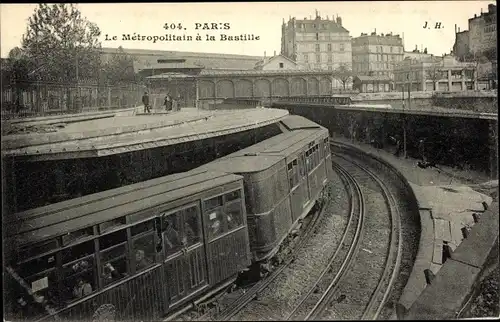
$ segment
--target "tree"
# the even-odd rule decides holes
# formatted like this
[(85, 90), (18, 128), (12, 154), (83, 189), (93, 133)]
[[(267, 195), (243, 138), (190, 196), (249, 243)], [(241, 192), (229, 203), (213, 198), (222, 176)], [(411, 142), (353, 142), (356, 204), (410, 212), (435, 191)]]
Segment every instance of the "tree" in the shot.
[(98, 39), (100, 31), (97, 25), (82, 17), (80, 11), (72, 4), (59, 3), (54, 5), (40, 4), (28, 21), (27, 31), (22, 40), (22, 49), (38, 67), (35, 73), (58, 79), (71, 80), (94, 77), (98, 71), (100, 43)]
[(432, 80), (433, 84), (432, 87), (434, 90), (438, 90), (435, 86), (436, 82), (440, 80), (442, 78), (441, 71), (440, 66), (441, 68), (441, 61), (433, 60), (431, 63), (426, 66), (426, 78), (430, 80)]
[(136, 58), (124, 52), (123, 48), (120, 46), (111, 56), (104, 65), (102, 70), (105, 78), (109, 84), (115, 84), (126, 81), (127, 82), (135, 82), (139, 80), (139, 79), (134, 70), (134, 63), (136, 60)]
[(349, 67), (344, 64), (341, 64), (334, 72), (334, 77), (342, 83), (344, 91), (346, 88), (346, 86), (348, 82), (353, 76), (353, 74)]
[(21, 108), (20, 98), (23, 90), (27, 90), (31, 87), (32, 82), (36, 80), (33, 71), (35, 71), (36, 67), (34, 63), (21, 48), (17, 47), (11, 49), (6, 60), (4, 66), (2, 66), (2, 82), (5, 84), (12, 84), (14, 91), (13, 90), (14, 98), (14, 104), (16, 111)]

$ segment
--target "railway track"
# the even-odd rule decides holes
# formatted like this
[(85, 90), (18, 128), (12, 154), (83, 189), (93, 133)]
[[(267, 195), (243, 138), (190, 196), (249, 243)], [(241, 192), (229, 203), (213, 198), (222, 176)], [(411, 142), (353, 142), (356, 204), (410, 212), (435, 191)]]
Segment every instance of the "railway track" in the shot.
[[(351, 262), (345, 265), (349, 269), (339, 272), (340, 276), (329, 283), (326, 291), (314, 307), (301, 317), (305, 320), (342, 319), (377, 319), (385, 304), (397, 276), (401, 254), (402, 243), (400, 218), (395, 198), (383, 182), (370, 170), (358, 162), (346, 156), (335, 154), (334, 161), (356, 181), (361, 188), (363, 198), (367, 203), (364, 207), (367, 216), (365, 223), (362, 237), (356, 246), (357, 250), (356, 254), (347, 259)], [(389, 219), (387, 229), (383, 229), (380, 225), (375, 225), (368, 220), (376, 218), (380, 220)], [(382, 204), (377, 204), (374, 200), (380, 201), (382, 196), (386, 209), (381, 208)], [(389, 231), (388, 236), (384, 236), (383, 231)], [(390, 218), (383, 218), (386, 214)], [(321, 284), (326, 283), (320, 280)]]

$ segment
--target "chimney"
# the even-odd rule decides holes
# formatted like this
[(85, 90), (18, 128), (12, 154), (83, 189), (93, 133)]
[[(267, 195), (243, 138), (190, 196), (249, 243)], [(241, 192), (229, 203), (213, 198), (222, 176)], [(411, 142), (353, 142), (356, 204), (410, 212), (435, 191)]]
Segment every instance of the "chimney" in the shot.
[(329, 16), (327, 14), (326, 19), (327, 20), (329, 20)]
[(455, 24), (455, 33), (457, 33), (457, 24)]
[(266, 58), (266, 51), (264, 51), (264, 58)]
[(276, 50), (274, 50), (274, 56), (276, 56)]
[(341, 17), (337, 17), (337, 24), (341, 26), (342, 26), (342, 21)]
[(460, 27), (458, 27), (458, 31), (460, 34)]

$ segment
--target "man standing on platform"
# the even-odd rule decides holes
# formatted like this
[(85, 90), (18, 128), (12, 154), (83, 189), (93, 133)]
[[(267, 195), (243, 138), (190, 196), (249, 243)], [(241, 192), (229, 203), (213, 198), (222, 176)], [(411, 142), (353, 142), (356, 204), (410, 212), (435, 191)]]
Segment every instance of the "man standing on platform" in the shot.
[(149, 97), (147, 92), (146, 91), (142, 97), (142, 101), (144, 106), (144, 113), (151, 113), (149, 102)]

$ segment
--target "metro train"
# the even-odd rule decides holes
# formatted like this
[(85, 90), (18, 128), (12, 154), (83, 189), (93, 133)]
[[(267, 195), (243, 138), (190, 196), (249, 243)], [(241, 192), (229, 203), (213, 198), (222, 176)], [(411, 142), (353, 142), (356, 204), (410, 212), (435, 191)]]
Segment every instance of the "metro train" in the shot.
[(4, 220), (6, 228), (4, 274), (6, 278), (6, 318), (14, 320), (26, 319), (43, 320), (63, 319), (74, 320), (126, 319), (157, 320), (182, 306), (218, 289), (231, 285), (239, 274), (255, 264), (271, 258), (298, 222), (309, 213), (327, 184), (331, 167), (328, 130), (300, 116), (288, 116), (278, 123), (282, 133), (249, 147), (192, 170), (93, 194), (22, 212)]

